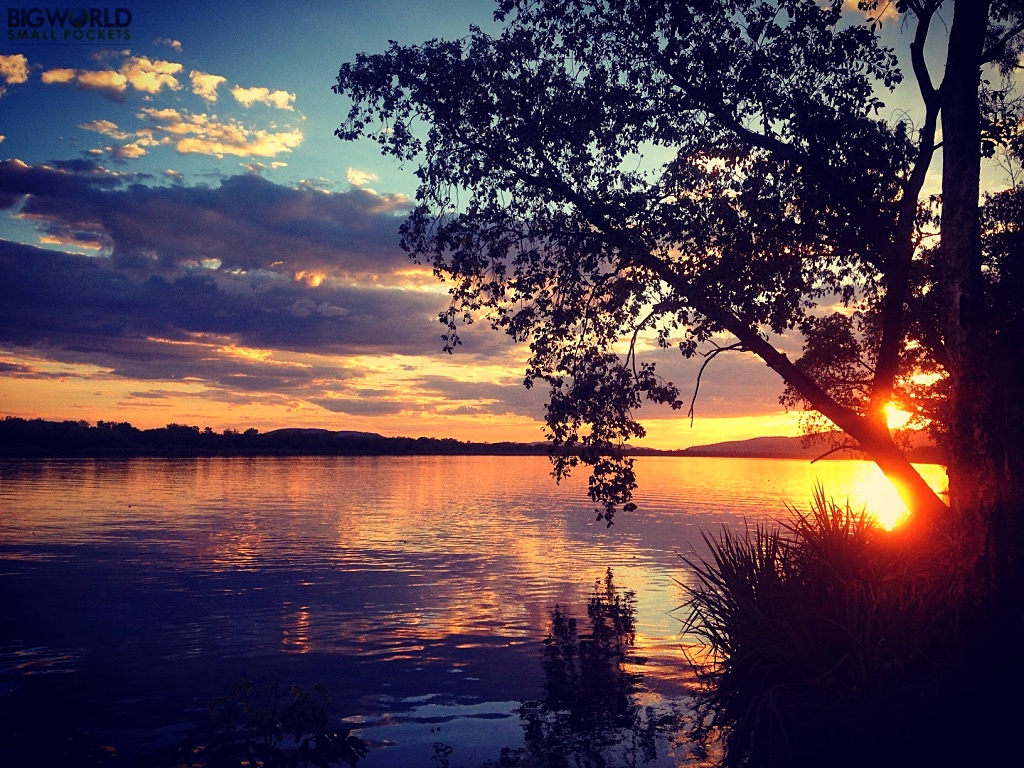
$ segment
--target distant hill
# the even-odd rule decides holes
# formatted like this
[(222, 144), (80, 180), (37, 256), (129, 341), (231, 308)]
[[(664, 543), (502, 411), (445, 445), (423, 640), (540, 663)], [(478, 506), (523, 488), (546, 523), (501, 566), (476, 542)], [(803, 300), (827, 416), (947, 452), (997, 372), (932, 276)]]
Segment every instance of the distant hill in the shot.
[(381, 434), (368, 432), (344, 430), (334, 431), (321, 428), (282, 428), (264, 433), (267, 436), (275, 436), (282, 437), (295, 436), (320, 437), (331, 435), (338, 437), (347, 438), (386, 439)]
[[(830, 449), (830, 443), (824, 440), (818, 440), (808, 443), (804, 437), (771, 436), (696, 446), (685, 449), (678, 455), (702, 457), (761, 458), (786, 459), (801, 459), (811, 461), (820, 457)], [(923, 434), (912, 441), (910, 456), (912, 461), (920, 463), (944, 463), (941, 453)], [(856, 459), (863, 458), (863, 454), (855, 450), (847, 449), (827, 455), (825, 459)]]
[[(772, 458), (790, 458), (815, 459), (828, 449), (819, 444), (805, 445), (802, 437), (768, 436), (735, 441), (729, 441), (705, 445), (693, 446), (682, 451), (682, 455), (706, 457)], [(848, 454), (839, 458), (851, 458)], [(853, 452), (844, 450), (844, 454)]]

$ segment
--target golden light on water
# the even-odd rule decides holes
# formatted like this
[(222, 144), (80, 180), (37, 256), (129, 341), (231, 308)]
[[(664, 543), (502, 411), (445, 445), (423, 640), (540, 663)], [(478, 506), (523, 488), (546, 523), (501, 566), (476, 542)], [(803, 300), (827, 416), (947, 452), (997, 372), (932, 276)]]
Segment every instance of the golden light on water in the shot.
[[(826, 490), (826, 494), (832, 493), (834, 501), (842, 505), (847, 503), (854, 512), (865, 510), (876, 519), (886, 530), (891, 530), (903, 522), (908, 516), (908, 510), (895, 486), (876, 465), (865, 461), (850, 462), (821, 462), (816, 465), (818, 478)], [(948, 482), (944, 467), (932, 464), (914, 465), (926, 482), (940, 494), (947, 492)], [(841, 496), (835, 493), (840, 488)]]
[(879, 471), (875, 475), (865, 478), (862, 491), (866, 500), (866, 510), (887, 530), (891, 530), (904, 521), (908, 514), (908, 510), (900, 496), (895, 485)]

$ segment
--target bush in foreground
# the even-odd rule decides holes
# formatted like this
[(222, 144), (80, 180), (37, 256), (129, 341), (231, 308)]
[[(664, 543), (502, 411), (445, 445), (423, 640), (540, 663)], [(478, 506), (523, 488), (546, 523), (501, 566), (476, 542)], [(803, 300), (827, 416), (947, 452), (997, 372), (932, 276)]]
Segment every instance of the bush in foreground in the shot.
[(1007, 666), (1014, 659), (1012, 638), (982, 613), (956, 558), (956, 543), (948, 539), (925, 544), (881, 529), (870, 516), (833, 503), (817, 488), (810, 514), (796, 514), (792, 522), (774, 527), (758, 525), (742, 534), (725, 530), (717, 537), (705, 535), (711, 556), (687, 561), (695, 575), (695, 584), (686, 587), (690, 616), (685, 630), (703, 640), (700, 666), (706, 685), (701, 699), (702, 739), (721, 739), (725, 754), (723, 766), (821, 766), (901, 764), (910, 756), (937, 765), (974, 740), (964, 718), (988, 720), (1007, 713), (994, 704), (992, 679), (1014, 679)]

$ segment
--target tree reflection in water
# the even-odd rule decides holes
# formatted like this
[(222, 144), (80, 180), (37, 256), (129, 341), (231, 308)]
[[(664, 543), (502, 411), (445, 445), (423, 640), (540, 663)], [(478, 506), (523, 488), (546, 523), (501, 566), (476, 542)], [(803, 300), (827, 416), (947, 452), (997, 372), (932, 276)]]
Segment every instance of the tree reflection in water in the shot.
[[(524, 732), (523, 747), (502, 749), (500, 757), (478, 768), (626, 768), (676, 765), (699, 753), (686, 736), (694, 714), (681, 703), (644, 695), (643, 675), (632, 670), (644, 664), (633, 652), (635, 641), (636, 594), (631, 590), (618, 591), (610, 568), (597, 582), (587, 606), (586, 622), (578, 620), (568, 609), (557, 605), (551, 612), (550, 630), (543, 644), (544, 696), (540, 700), (523, 702), (519, 712)], [(294, 702), (281, 709), (281, 698), (274, 688), (271, 706), (261, 707), (254, 698), (255, 686), (237, 683), (230, 696), (218, 698), (210, 707), (214, 718), (209, 734), (192, 734), (181, 743), (154, 752), (144, 765), (194, 768), (220, 766), (328, 766), (357, 765), (367, 754), (368, 744), (347, 728), (328, 728), (326, 710), (299, 688), (291, 689)], [(454, 748), (446, 743), (433, 743), (432, 763), (439, 768), (452, 768)], [(690, 752), (685, 756), (668, 754), (675, 749)], [(658, 705), (638, 703), (645, 698)]]
[(579, 621), (560, 605), (551, 612), (551, 628), (542, 654), (545, 682), (544, 699), (524, 703), (520, 713), (525, 731), (525, 747), (515, 750), (504, 750), (497, 766), (585, 767), (632, 766), (650, 763), (657, 759), (659, 744), (666, 745), (674, 733), (681, 732), (684, 717), (675, 706), (642, 706), (635, 701), (642, 688), (642, 675), (628, 671), (627, 665), (643, 663), (631, 654), (635, 639), (636, 594), (631, 590), (618, 591), (610, 568), (602, 581), (598, 580), (587, 607), (587, 627), (581, 627)]

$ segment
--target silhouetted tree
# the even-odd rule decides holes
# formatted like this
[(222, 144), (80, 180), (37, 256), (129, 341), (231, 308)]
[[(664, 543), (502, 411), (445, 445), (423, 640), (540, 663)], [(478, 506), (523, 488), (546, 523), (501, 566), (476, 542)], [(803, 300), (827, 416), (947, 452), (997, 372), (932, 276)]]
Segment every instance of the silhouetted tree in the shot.
[[(877, 21), (816, 0), (500, 0), (495, 17), (503, 26), (496, 36), (474, 27), (464, 39), (392, 47), (341, 66), (335, 89), (353, 102), (338, 137), (372, 139), (400, 162), (417, 162), (417, 206), (402, 229), (403, 247), (452, 283), (446, 347), (459, 345), (458, 326), (483, 316), (532, 350), (525, 385), (548, 384), (547, 431), (556, 448), (582, 446), (582, 454), (555, 452), (556, 475), (584, 460), (593, 466), (591, 492), (609, 523), (617, 506), (630, 503), (633, 469), (617, 448), (645, 432), (633, 413), (644, 400), (684, 407), (679, 386), (660, 377), (637, 341), (644, 333), (688, 356), (742, 350), (755, 354), (785, 380), (788, 400), (821, 414), (880, 466), (899, 488), (923, 531), (949, 521), (949, 509), (914, 469), (887, 429), (887, 405), (921, 401), (923, 386), (913, 374), (932, 371), (929, 412), (945, 419), (954, 514), (969, 508), (982, 540), (998, 509), (1019, 506), (1020, 463), (1006, 460), (1007, 415), (1002, 407), (981, 251), (978, 201), (981, 149), (1009, 139), (981, 128), (998, 91), (981, 80), (984, 65), (1011, 67), (1019, 60), (1024, 3), (995, 0), (860, 2), (861, 11), (898, 10), (910, 39), (907, 55), (921, 110), (920, 123), (883, 119), (881, 96), (904, 80), (896, 52), (880, 43)], [(944, 206), (924, 195), (926, 177), (936, 157), (941, 119)], [(805, 357), (793, 362), (774, 345), (771, 336), (796, 330), (808, 340)], [(945, 23), (949, 29), (944, 79), (936, 85), (924, 48), (939, 46)], [(940, 222), (942, 246), (930, 255), (923, 246)], [(820, 311), (837, 300), (846, 307), (836, 318)], [(938, 314), (927, 320), (920, 311), (930, 305)], [(1020, 347), (999, 352), (1020, 357)]]

